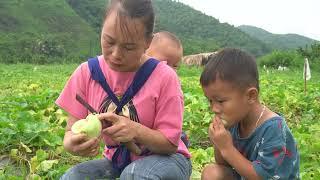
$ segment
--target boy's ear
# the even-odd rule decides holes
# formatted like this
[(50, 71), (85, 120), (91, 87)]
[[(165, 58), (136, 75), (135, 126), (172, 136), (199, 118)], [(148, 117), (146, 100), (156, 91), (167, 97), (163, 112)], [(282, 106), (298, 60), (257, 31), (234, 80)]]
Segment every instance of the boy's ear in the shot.
[(147, 50), (150, 46), (151, 43), (154, 36), (153, 34), (152, 36), (151, 36), (146, 39), (145, 50)]
[(257, 88), (253, 87), (249, 88), (248, 88), (246, 93), (248, 98), (248, 102), (251, 104), (255, 103), (258, 99), (259, 94)]

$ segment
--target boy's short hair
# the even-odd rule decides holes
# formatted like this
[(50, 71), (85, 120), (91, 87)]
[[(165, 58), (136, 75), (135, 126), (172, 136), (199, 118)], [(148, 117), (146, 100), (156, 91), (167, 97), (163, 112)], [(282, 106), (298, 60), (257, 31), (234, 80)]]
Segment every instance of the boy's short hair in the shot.
[(202, 86), (207, 86), (211, 83), (214, 83), (217, 78), (223, 81), (226, 81), (231, 83), (237, 87), (243, 89), (254, 86), (259, 92), (259, 75), (257, 67), (256, 60), (253, 56), (239, 49), (231, 48), (225, 48), (218, 52), (217, 54), (210, 57), (201, 75), (200, 82)]
[(179, 38), (175, 35), (174, 34), (167, 31), (161, 31), (159, 32), (154, 34), (153, 41), (153, 43), (158, 43), (163, 38), (169, 39), (172, 42), (179, 48), (182, 48), (182, 44)]

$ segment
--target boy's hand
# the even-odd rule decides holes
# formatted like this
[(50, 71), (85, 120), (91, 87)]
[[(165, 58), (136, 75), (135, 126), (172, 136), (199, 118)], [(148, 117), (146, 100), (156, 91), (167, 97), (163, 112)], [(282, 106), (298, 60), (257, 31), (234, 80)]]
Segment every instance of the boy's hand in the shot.
[(221, 120), (218, 116), (215, 116), (212, 122), (209, 127), (209, 137), (211, 141), (216, 147), (218, 149), (221, 151), (223, 151), (233, 146), (232, 138), (230, 132), (226, 130)]
[(127, 142), (131, 141), (136, 137), (137, 133), (137, 127), (136, 122), (132, 121), (126, 117), (122, 116), (112, 113), (103, 113), (99, 115), (99, 119), (102, 121), (106, 121), (112, 123), (112, 125), (102, 130), (102, 132), (109, 136), (111, 139), (117, 142)]

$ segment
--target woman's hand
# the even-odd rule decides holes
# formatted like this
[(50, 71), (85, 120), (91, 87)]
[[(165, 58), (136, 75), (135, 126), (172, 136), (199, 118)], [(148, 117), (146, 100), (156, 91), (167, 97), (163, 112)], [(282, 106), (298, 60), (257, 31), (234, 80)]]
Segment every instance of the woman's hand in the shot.
[(137, 134), (138, 123), (135, 122), (126, 117), (118, 115), (114, 113), (101, 113), (103, 114), (99, 114), (98, 118), (102, 121), (106, 121), (112, 123), (112, 125), (108, 127), (103, 129), (102, 132), (109, 136), (111, 139), (117, 142), (126, 142), (133, 141)]
[(70, 131), (67, 131), (65, 135), (64, 142), (64, 146), (67, 151), (74, 155), (80, 156), (91, 157), (98, 155), (100, 146), (99, 144), (100, 138), (93, 138), (89, 139), (85, 134), (74, 134)]
[(221, 152), (232, 147), (233, 147), (233, 143), (232, 138), (230, 132), (226, 130), (221, 120), (218, 116), (215, 116), (212, 122), (209, 127), (209, 131), (208, 133), (211, 141), (220, 152), (221, 150)]
[(113, 141), (125, 143), (128, 142), (138, 142), (143, 145), (149, 150), (154, 153), (159, 154), (171, 154), (176, 152), (177, 146), (171, 143), (160, 131), (152, 129), (133, 121), (123, 116), (120, 116), (113, 113), (102, 113), (97, 117), (102, 121), (106, 121), (113, 124), (108, 127), (103, 129), (102, 132), (110, 137)]

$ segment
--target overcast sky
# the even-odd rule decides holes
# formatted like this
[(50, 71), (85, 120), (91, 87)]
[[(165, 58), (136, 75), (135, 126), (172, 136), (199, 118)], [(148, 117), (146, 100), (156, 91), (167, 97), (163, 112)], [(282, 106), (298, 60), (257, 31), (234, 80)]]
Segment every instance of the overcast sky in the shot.
[(303, 35), (320, 41), (320, 0), (179, 0), (179, 1), (218, 19), (221, 22), (226, 22), (235, 26), (244, 25), (252, 25), (266, 30), (275, 34), (282, 34), (293, 33)]

